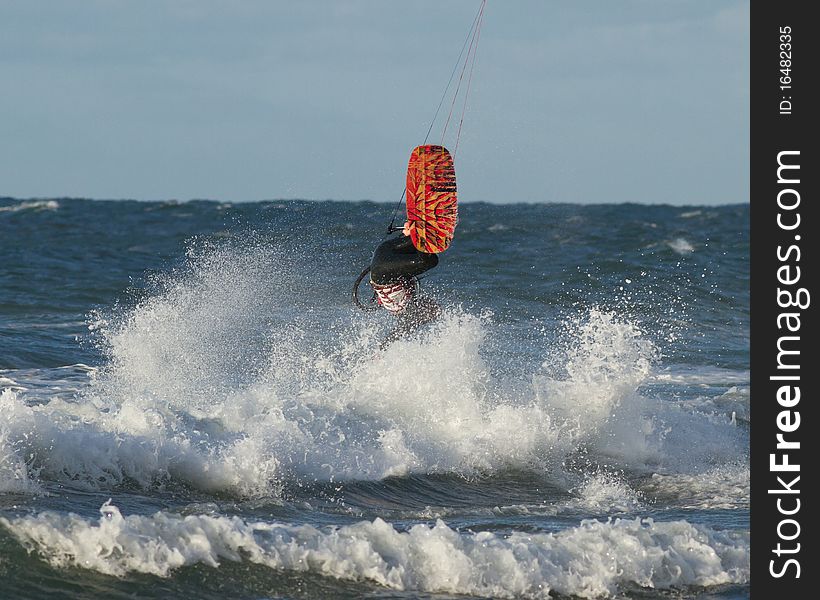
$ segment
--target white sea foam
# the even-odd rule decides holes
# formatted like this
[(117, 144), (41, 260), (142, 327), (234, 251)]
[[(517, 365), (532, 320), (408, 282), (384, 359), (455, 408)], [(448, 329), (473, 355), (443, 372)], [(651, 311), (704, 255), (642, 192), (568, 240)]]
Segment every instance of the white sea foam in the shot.
[(589, 520), (555, 534), (515, 532), (506, 537), (489, 532), (460, 533), (439, 520), (433, 527), (419, 523), (403, 533), (380, 519), (334, 528), (245, 521), (237, 517), (202, 515), (181, 516), (161, 511), (151, 516), (122, 515), (118, 507), (105, 503), (99, 521), (49, 512), (12, 519), (0, 518), (0, 524), (10, 531), (24, 546), (57, 567), (80, 567), (119, 577), (133, 572), (167, 576), (175, 569), (200, 563), (217, 568), (222, 561), (244, 561), (283, 570), (313, 573), (328, 577), (372, 582), (392, 589), (512, 597), (548, 598), (552, 592), (585, 598), (612, 597), (623, 585), (663, 589), (748, 582), (750, 573), (748, 533), (716, 531), (684, 521), (656, 522), (649, 519), (599, 521)]
[(724, 386), (729, 385), (747, 384), (750, 380), (750, 374), (748, 370), (739, 371), (719, 368), (720, 367), (702, 367), (694, 368), (677, 365), (668, 365), (662, 369), (655, 371), (649, 381), (665, 382), (679, 384), (695, 384)]
[(679, 237), (672, 240), (666, 242), (669, 247), (674, 251), (679, 254), (684, 255), (691, 253), (695, 251), (695, 249), (689, 241), (681, 237)]
[(17, 212), (25, 210), (39, 211), (48, 210), (53, 211), (59, 209), (59, 203), (54, 200), (32, 200), (28, 201), (24, 201), (17, 204), (5, 206), (0, 206), (0, 212)]
[(10, 438), (10, 423), (13, 417), (6, 409), (13, 401), (16, 392), (10, 388), (0, 390), (0, 493), (35, 493), (39, 491), (39, 487), (29, 474), (28, 466), (15, 441)]
[(616, 475), (605, 473), (597, 473), (587, 478), (577, 489), (578, 496), (562, 506), (563, 510), (581, 511), (586, 514), (605, 514), (635, 512), (643, 508), (643, 502), (639, 494), (632, 489), (626, 481)]
[(721, 465), (697, 474), (653, 474), (650, 480), (641, 486), (642, 492), (664, 502), (665, 504), (687, 508), (702, 509), (723, 509), (748, 508), (750, 500), (750, 474), (748, 464), (743, 463)]
[[(661, 466), (687, 471), (712, 451), (711, 462), (735, 460), (747, 441), (731, 424), (641, 396), (640, 387), (649, 380), (658, 352), (634, 324), (596, 308), (568, 324), (562, 348), (543, 348), (552, 358), (512, 395), (507, 378), (492, 377), (486, 349), (492, 318), (450, 309), (419, 337), (401, 340), (375, 356), (376, 331), (367, 323), (346, 320), (312, 305), (311, 282), (293, 281), (288, 255), (263, 247), (238, 251), (227, 247), (192, 255), (187, 269), (171, 274), (135, 308), (92, 323), (109, 359), (74, 398), (9, 392), (2, 396), (5, 431), (0, 450), (15, 466), (28, 465), (28, 475), (106, 490), (127, 480), (146, 486), (171, 479), (205, 490), (220, 490), (244, 496), (274, 496), (286, 479), (374, 479), (417, 472), (473, 474), (515, 468), (561, 473), (566, 459), (578, 453), (604, 457), (613, 466), (634, 470)], [(622, 495), (624, 507), (634, 504)]]
[(624, 466), (658, 462), (663, 450), (657, 427), (657, 407), (637, 392), (638, 388), (649, 376), (659, 351), (643, 336), (639, 328), (611, 313), (592, 310), (586, 318), (569, 325), (575, 337), (566, 354), (565, 377), (558, 377), (553, 373), (554, 367), (545, 363), (546, 373), (534, 376), (533, 383), (536, 396), (547, 409), (556, 426), (572, 439), (571, 448), (586, 447), (617, 460)]
[[(557, 503), (536, 505), (520, 504), (493, 507), (492, 509), (482, 509), (468, 512), (477, 514), (498, 515), (527, 515), (550, 516), (573, 514), (604, 516), (628, 513), (635, 514), (644, 509), (645, 505), (642, 493), (635, 490), (621, 477), (611, 473), (598, 472), (585, 477), (581, 483), (570, 488), (571, 498)], [(420, 518), (432, 518), (449, 514), (446, 510), (436, 512), (429, 510), (427, 515), (419, 515)], [(462, 509), (457, 511), (460, 515), (466, 512)]]
[(7, 389), (15, 391), (25, 391), (27, 388), (21, 385), (15, 380), (0, 375), (0, 391)]

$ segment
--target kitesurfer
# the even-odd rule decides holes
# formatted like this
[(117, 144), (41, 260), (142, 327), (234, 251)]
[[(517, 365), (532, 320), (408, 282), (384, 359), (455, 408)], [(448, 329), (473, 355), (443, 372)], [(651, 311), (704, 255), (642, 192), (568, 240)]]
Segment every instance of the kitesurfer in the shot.
[(390, 238), (379, 245), (374, 252), (370, 267), (370, 283), (374, 291), (378, 304), (398, 318), (398, 322), (396, 327), (381, 344), (382, 349), (394, 341), (411, 333), (424, 324), (435, 320), (440, 313), (440, 307), (435, 301), (420, 294), (418, 276), (436, 266), (439, 261), (437, 254), (422, 252), (416, 249), (410, 236), (415, 223), (407, 220), (402, 229), (402, 235)]

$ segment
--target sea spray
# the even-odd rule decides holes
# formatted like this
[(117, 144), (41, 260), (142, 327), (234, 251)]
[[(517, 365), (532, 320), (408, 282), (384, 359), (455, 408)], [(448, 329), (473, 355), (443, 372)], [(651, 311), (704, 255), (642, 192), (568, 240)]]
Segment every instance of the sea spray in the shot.
[[(188, 257), (190, 264), (165, 280), (156, 292), (125, 312), (99, 324), (97, 334), (105, 342), (109, 360), (75, 402), (25, 408), (52, 446), (37, 451), (39, 464), (52, 476), (64, 475), (92, 486), (133, 480), (143, 486), (174, 481), (198, 488), (256, 497), (276, 494), (284, 481), (373, 479), (415, 473), (487, 474), (507, 469), (526, 469), (562, 478), (567, 458), (591, 448), (631, 468), (660, 460), (656, 416), (644, 414), (647, 400), (637, 390), (650, 374), (657, 350), (634, 324), (594, 308), (584, 318), (567, 321), (565, 337), (549, 364), (563, 363), (559, 375), (535, 374), (530, 394), (507, 396), (508, 382), (491, 373), (486, 337), (494, 327), (492, 314), (472, 315), (457, 308), (446, 309), (440, 321), (379, 353), (373, 349), (374, 329), (364, 322), (338, 319), (330, 322), (346, 342), (334, 347), (316, 341), (313, 330), (301, 323), (291, 289), (266, 287), (273, 281), (287, 281), (279, 254), (266, 246), (221, 247)], [(269, 332), (266, 341), (258, 338), (259, 329)], [(82, 421), (71, 420), (71, 414), (83, 415)]]

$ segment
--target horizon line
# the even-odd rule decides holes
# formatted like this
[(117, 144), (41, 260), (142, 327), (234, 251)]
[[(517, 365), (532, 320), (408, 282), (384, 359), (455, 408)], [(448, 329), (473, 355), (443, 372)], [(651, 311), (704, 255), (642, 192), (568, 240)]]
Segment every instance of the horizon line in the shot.
[[(393, 201), (365, 199), (303, 198), (274, 198), (250, 200), (223, 200), (211, 198), (196, 198), (180, 199), (176, 198), (156, 199), (121, 198), (96, 198), (80, 196), (40, 196), (24, 198), (13, 196), (6, 196), (0, 195), (0, 201), (36, 202), (53, 201), (127, 202), (181, 204), (196, 202), (223, 204), (257, 204), (273, 202), (311, 202), (366, 203), (390, 205), (397, 204)], [(667, 202), (647, 202), (637, 201), (603, 202), (543, 201), (496, 202), (489, 200), (467, 200), (459, 199), (459, 204), (485, 204), (501, 206), (530, 205), (622, 206), (627, 205), (652, 206), (687, 207), (697, 207), (701, 208), (746, 205), (750, 204), (750, 200), (709, 204), (686, 203), (682, 204), (674, 204)]]

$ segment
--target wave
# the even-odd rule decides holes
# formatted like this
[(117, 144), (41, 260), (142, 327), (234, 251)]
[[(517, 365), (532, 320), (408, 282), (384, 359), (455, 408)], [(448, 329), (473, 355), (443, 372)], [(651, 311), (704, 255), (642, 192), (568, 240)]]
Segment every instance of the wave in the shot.
[(249, 562), (287, 571), (309, 572), (332, 578), (372, 582), (392, 589), (514, 597), (548, 598), (552, 592), (587, 598), (608, 597), (627, 585), (661, 589), (749, 582), (749, 534), (718, 531), (683, 521), (655, 522), (651, 519), (597, 521), (592, 519), (557, 533), (514, 533), (504, 536), (489, 532), (467, 533), (454, 530), (439, 520), (434, 525), (418, 524), (402, 532), (380, 519), (321, 529), (311, 526), (247, 521), (237, 517), (174, 514), (160, 511), (151, 516), (123, 515), (115, 505), (105, 503), (98, 520), (49, 512), (12, 519), (0, 518), (0, 523), (23, 545), (56, 567), (78, 567), (120, 577), (134, 572), (166, 577), (179, 568), (199, 564), (218, 568), (221, 561)]
[(694, 252), (695, 248), (689, 241), (682, 237), (679, 237), (672, 240), (666, 242), (667, 246), (678, 254), (682, 255), (686, 255)]
[[(0, 396), (0, 452), (18, 473), (24, 464), (30, 481), (59, 481), (106, 490), (125, 483), (148, 487), (172, 483), (247, 497), (277, 496), (288, 482), (379, 480), (385, 477), (443, 473), (470, 477), (520, 469), (561, 479), (574, 464), (594, 474), (602, 464), (632, 472), (694, 472), (702, 466), (735, 461), (748, 445), (747, 434), (730, 424), (642, 394), (641, 387), (651, 381), (660, 353), (636, 324), (595, 307), (567, 322), (560, 343), (543, 343), (544, 364), (533, 373), (517, 373), (494, 354), (493, 315), (474, 315), (454, 306), (419, 336), (400, 341), (377, 354), (380, 327), (339, 307), (317, 304), (313, 293), (318, 282), (296, 277), (298, 251), (259, 245), (237, 248), (228, 244), (191, 250), (187, 265), (153, 282), (154, 288), (133, 307), (96, 315), (91, 326), (107, 360), (73, 398), (7, 389)], [(11, 484), (12, 476), (0, 471), (0, 489)], [(624, 506), (635, 504), (624, 496)]]
[(4, 206), (0, 206), (0, 212), (18, 212), (26, 210), (35, 211), (41, 211), (45, 210), (54, 211), (60, 208), (59, 202), (52, 200), (32, 200), (30, 201), (25, 201), (15, 204)]
[(667, 505), (677, 506), (682, 508), (707, 510), (720, 509), (748, 508), (750, 504), (750, 472), (748, 464), (738, 463), (714, 467), (702, 473), (653, 474), (650, 480), (640, 486), (643, 493)]
[[(25, 454), (21, 450), (20, 444), (11, 433), (8, 420), (0, 417), (0, 494), (7, 493), (34, 494), (38, 493), (42, 490), (30, 473), (30, 466), (24, 459)], [(1, 411), (13, 393), (10, 389), (0, 391), (0, 409)]]

